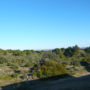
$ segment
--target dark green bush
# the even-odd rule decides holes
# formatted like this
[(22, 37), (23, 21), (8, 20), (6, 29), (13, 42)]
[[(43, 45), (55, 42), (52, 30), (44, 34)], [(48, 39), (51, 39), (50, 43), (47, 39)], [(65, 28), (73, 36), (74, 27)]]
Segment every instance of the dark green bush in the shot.
[(10, 76), (13, 78), (17, 78), (19, 76), (17, 75), (19, 74), (15, 73)]

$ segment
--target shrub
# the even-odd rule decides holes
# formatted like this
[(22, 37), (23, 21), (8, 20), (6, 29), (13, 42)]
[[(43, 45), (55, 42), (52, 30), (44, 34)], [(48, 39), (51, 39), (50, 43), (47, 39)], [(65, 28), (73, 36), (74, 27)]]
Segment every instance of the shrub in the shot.
[(50, 77), (59, 75), (66, 74), (66, 71), (63, 65), (58, 63), (54, 61), (46, 61), (42, 64), (40, 64), (34, 67), (33, 75), (34, 73), (34, 76), (36, 72), (37, 77), (42, 78)]
[(7, 61), (4, 57), (0, 57), (0, 64), (8, 63), (7, 62)]
[(19, 76), (17, 75), (19, 74), (15, 73), (10, 76), (13, 78), (17, 78)]
[(14, 64), (11, 65), (13, 66), (9, 67), (14, 70), (17, 70), (18, 68), (18, 66)]
[(8, 75), (2, 75), (4, 76), (0, 77), (0, 80), (9, 80), (13, 78), (11, 76), (7, 74)]
[(30, 62), (27, 63), (23, 66), (26, 67), (30, 67), (34, 65)]

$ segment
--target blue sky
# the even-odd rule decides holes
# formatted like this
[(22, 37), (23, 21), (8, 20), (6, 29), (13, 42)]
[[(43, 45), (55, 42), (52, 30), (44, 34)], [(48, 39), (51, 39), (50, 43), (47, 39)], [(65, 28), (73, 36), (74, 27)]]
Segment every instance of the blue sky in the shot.
[(71, 46), (78, 45), (81, 47), (90, 46), (90, 0), (1, 0), (0, 3), (0, 48), (7, 49), (49, 49), (65, 47)]

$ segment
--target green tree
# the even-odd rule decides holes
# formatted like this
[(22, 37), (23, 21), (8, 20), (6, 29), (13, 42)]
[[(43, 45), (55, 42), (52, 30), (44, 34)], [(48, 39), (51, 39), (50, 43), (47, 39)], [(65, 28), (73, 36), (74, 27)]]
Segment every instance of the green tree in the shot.
[(90, 53), (90, 47), (86, 47), (88, 48), (85, 48), (85, 51), (88, 53)]

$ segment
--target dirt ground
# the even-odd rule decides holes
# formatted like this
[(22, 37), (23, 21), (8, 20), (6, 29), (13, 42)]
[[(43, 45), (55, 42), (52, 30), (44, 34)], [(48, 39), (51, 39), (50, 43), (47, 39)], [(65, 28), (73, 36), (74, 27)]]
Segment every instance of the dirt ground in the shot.
[(60, 80), (54, 81), (50, 81), (46, 83), (39, 83), (36, 85), (32, 85), (30, 88), (30, 90), (90, 90), (90, 75), (86, 76), (85, 76), (77, 78), (72, 78)]
[[(44, 81), (38, 80), (32, 81), (24, 82), (21, 84), (23, 87), (24, 84), (28, 84), (28, 87), (25, 89), (17, 89), (20, 90), (90, 90), (90, 75), (86, 75), (88, 76), (76, 77), (78, 78), (72, 77), (73, 78), (64, 79), (60, 80), (62, 79), (54, 80), (50, 80), (46, 81), (42, 80)], [(11, 88), (16, 85), (10, 85), (8, 86), (1, 87), (1, 89), (0, 90), (18, 90), (16, 89)]]

